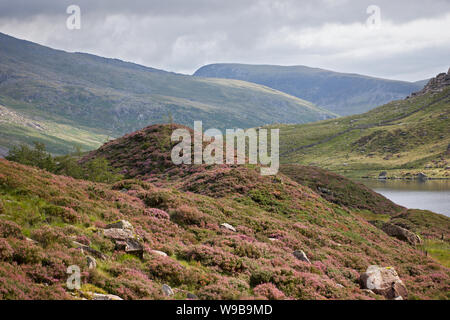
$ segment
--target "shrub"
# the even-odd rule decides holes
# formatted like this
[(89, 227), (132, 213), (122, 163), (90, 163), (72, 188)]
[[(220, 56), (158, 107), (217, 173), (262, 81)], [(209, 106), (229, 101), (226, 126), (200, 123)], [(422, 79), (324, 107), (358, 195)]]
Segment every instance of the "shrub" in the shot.
[(249, 288), (247, 284), (243, 281), (238, 279), (230, 278), (221, 278), (216, 282), (208, 285), (201, 288), (197, 291), (197, 294), (200, 299), (211, 300), (235, 300), (240, 298), (245, 295)]
[(148, 215), (153, 216), (159, 219), (163, 219), (168, 220), (170, 219), (170, 217), (168, 213), (162, 210), (155, 208), (149, 208), (151, 209), (147, 209), (144, 211), (144, 215)]
[(280, 291), (276, 286), (271, 283), (266, 283), (256, 286), (253, 291), (255, 295), (264, 297), (270, 300), (281, 300), (286, 298), (286, 297), (283, 292)]
[(151, 278), (156, 279), (161, 279), (173, 285), (177, 286), (181, 284), (185, 281), (186, 272), (186, 268), (169, 258), (165, 257), (156, 257), (149, 261), (146, 265)]
[(22, 239), (23, 237), (20, 227), (15, 222), (4, 220), (0, 220), (0, 237), (4, 238), (11, 237)]
[(138, 194), (139, 198), (141, 198), (148, 207), (163, 209), (167, 209), (169, 208), (169, 204), (171, 201), (169, 192), (160, 190), (156, 190), (154, 191), (142, 192)]
[(71, 223), (80, 222), (81, 218), (81, 217), (76, 211), (71, 208), (55, 206), (54, 205), (50, 205), (42, 208), (42, 210), (46, 217), (48, 222), (51, 222), (54, 218), (59, 219), (66, 223)]
[(34, 230), (31, 235), (32, 238), (37, 241), (45, 248), (55, 243), (61, 243), (70, 246), (71, 242), (70, 240), (61, 228), (47, 226), (46, 224), (38, 229)]
[(170, 216), (172, 221), (178, 224), (183, 226), (192, 225), (203, 226), (208, 221), (207, 216), (194, 207), (191, 207), (187, 205), (183, 205), (173, 211)]
[(189, 261), (193, 260), (198, 261), (202, 264), (206, 266), (217, 266), (221, 270), (226, 273), (231, 273), (229, 274), (238, 273), (244, 271), (246, 268), (242, 259), (220, 249), (212, 248), (208, 246), (203, 245), (199, 245), (187, 249), (180, 254), (183, 258)]
[(8, 261), (13, 257), (14, 251), (12, 247), (11, 247), (6, 239), (0, 239), (0, 261)]

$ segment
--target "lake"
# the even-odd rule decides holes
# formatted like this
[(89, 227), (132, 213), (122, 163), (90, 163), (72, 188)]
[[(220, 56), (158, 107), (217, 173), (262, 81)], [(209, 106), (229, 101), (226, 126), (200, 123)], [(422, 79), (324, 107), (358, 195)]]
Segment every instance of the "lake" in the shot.
[(407, 208), (416, 209), (424, 209), (450, 216), (450, 180), (427, 180), (423, 181), (413, 180), (375, 180), (363, 179), (365, 180), (358, 180), (375, 191), (381, 194), (392, 201)]

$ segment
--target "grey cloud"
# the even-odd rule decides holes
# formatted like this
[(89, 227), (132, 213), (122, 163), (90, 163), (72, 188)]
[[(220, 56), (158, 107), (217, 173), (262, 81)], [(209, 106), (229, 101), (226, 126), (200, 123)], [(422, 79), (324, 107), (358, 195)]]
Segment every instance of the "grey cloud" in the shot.
[[(300, 49), (292, 44), (276, 41), (280, 35), (314, 34), (327, 25), (334, 24), (346, 26), (364, 23), (367, 18), (366, 7), (372, 3), (380, 7), (382, 20), (399, 25), (425, 18), (430, 20), (439, 19), (450, 12), (450, 0), (435, 0), (428, 4), (418, 0), (302, 0), (163, 0), (159, 1), (85, 0), (36, 0), (32, 1), (18, 0), (1, 0), (0, 5), (0, 31), (22, 38), (69, 51), (79, 51), (118, 58), (172, 71), (190, 73), (203, 64), (217, 62), (263, 63), (272, 64), (301, 64), (386, 77), (409, 79), (413, 80), (431, 76), (439, 68), (448, 69), (448, 55), (450, 44), (437, 46), (431, 42), (427, 47), (401, 52), (391, 52), (375, 57), (371, 55), (355, 58), (350, 55), (352, 48), (368, 44), (359, 38), (351, 38), (353, 29), (349, 28), (349, 36), (354, 42), (340, 48), (320, 45)], [(82, 11), (82, 30), (70, 31), (65, 28), (66, 9), (69, 4), (78, 4)], [(350, 40), (344, 35), (334, 41), (346, 43)], [(390, 46), (389, 41), (379, 45)]]

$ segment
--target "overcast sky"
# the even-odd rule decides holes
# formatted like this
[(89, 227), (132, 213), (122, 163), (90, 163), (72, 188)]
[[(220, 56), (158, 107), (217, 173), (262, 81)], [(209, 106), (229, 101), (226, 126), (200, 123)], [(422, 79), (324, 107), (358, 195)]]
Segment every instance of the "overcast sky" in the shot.
[[(165, 70), (191, 74), (202, 65), (221, 62), (290, 65), (304, 65), (345, 72), (352, 72), (381, 77), (413, 81), (429, 78), (450, 68), (450, 0), (288, 0), (284, 1), (266, 0), (96, 0), (0, 0), (0, 32), (63, 50), (93, 53), (101, 56), (117, 58)], [(70, 30), (65, 26), (68, 15), (65, 10), (71, 3), (81, 7), (81, 30)], [(379, 28), (369, 28), (366, 23), (370, 15), (366, 12), (369, 5), (375, 5), (380, 8), (381, 18)]]

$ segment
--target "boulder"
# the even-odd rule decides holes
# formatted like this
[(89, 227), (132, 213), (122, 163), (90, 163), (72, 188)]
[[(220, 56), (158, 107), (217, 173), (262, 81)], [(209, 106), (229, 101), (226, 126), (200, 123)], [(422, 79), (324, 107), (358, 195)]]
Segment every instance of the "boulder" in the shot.
[(124, 300), (118, 296), (110, 294), (106, 294), (94, 293), (92, 295), (92, 300)]
[(387, 177), (387, 173), (386, 171), (382, 171), (382, 173), (381, 171), (378, 177), (378, 179), (386, 179)]
[(414, 245), (421, 244), (422, 242), (421, 238), (419, 236), (412, 232), (404, 228), (394, 224), (390, 223), (384, 223), (381, 228), (385, 233), (402, 241), (408, 242), (409, 244)]
[(128, 229), (111, 228), (109, 229), (104, 229), (103, 232), (104, 236), (110, 239), (115, 240), (123, 240), (121, 241), (131, 238), (135, 238), (135, 234), (132, 230)]
[(223, 223), (219, 226), (225, 229), (229, 230), (233, 232), (236, 232), (236, 229), (231, 225), (227, 223)]
[(143, 258), (144, 249), (139, 240), (139, 238), (134, 231), (134, 227), (128, 221), (124, 220), (120, 220), (116, 222), (108, 225), (103, 230), (103, 235), (108, 238), (113, 240), (115, 244), (115, 249), (118, 250), (124, 251), (127, 253), (135, 255), (141, 258)]
[(127, 253), (132, 254), (139, 257), (139, 258), (143, 258), (144, 249), (140, 242), (137, 240), (133, 238), (127, 238), (129, 239), (122, 240), (118, 240), (114, 243), (116, 244), (115, 250), (125, 251)]
[(164, 252), (157, 250), (151, 250), (151, 253), (164, 257), (165, 257), (169, 256)]
[(197, 300), (198, 298), (196, 295), (189, 292), (188, 294), (187, 292), (187, 299), (193, 300)]
[(304, 251), (300, 250), (297, 250), (293, 252), (293, 255), (299, 260), (309, 263), (311, 263), (307, 256), (306, 255)]
[(416, 177), (418, 178), (416, 179), (422, 180), (426, 180), (428, 179), (427, 174), (426, 176), (423, 172), (419, 172)]
[(393, 267), (381, 267), (376, 265), (372, 265), (367, 268), (366, 272), (360, 275), (360, 284), (362, 289), (367, 289), (377, 294), (383, 295), (387, 299), (398, 299), (400, 296), (402, 300), (407, 298), (407, 290), (404, 284)]
[(174, 293), (171, 287), (166, 284), (165, 283), (162, 287), (162, 292), (163, 290), (164, 295), (169, 296), (173, 296), (174, 294)]
[(88, 267), (88, 269), (96, 269), (97, 264), (96, 263), (96, 259), (94, 257), (90, 256), (86, 256), (87, 263)]
[(107, 256), (101, 252), (94, 249), (86, 245), (80, 243), (76, 241), (71, 242), (79, 249), (81, 250), (83, 254), (85, 254), (87, 253), (97, 258), (102, 260), (106, 260), (107, 258)]

